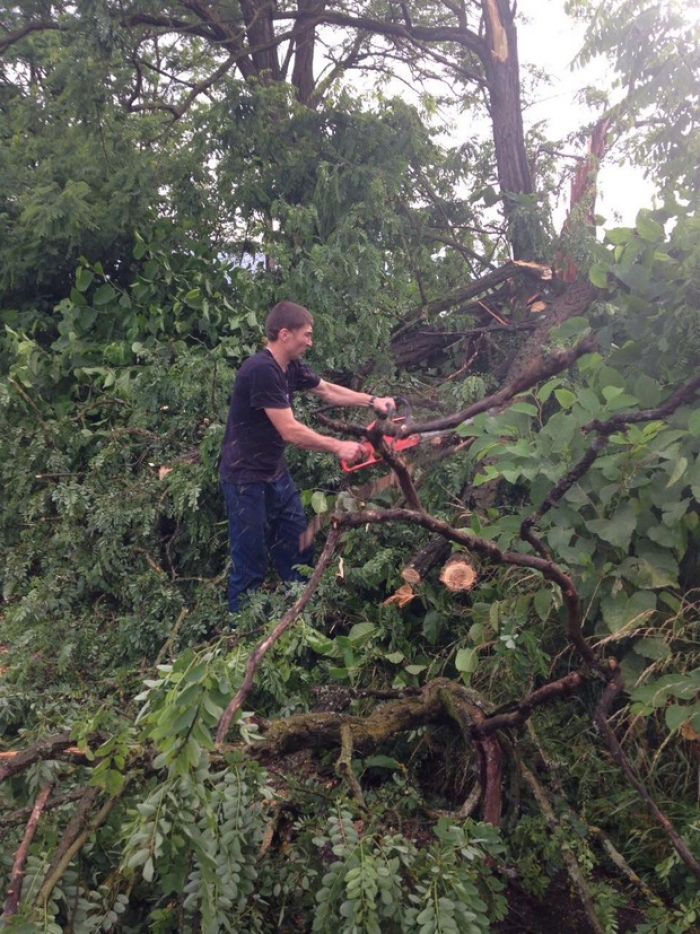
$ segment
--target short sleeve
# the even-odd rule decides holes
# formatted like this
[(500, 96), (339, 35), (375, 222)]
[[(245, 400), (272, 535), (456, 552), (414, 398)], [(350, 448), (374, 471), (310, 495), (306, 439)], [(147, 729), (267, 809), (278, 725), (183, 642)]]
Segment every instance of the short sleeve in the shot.
[(277, 365), (271, 360), (269, 365), (259, 367), (251, 374), (250, 397), (251, 407), (258, 409), (272, 408), (279, 409), (287, 408), (291, 406), (288, 387), (284, 375)]

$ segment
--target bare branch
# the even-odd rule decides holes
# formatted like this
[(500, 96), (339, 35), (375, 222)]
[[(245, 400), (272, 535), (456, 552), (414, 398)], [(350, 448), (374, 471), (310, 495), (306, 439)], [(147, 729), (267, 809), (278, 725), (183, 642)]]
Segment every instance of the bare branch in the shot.
[[(578, 893), (585, 911), (591, 930), (595, 934), (604, 934), (604, 929), (595, 911), (593, 899), (573, 850), (565, 846), (561, 848), (562, 858), (573, 886)], [(519, 761), (519, 769), (531, 791), (544, 816), (551, 831), (555, 832), (560, 826), (553, 806), (543, 786), (529, 769), (523, 763)]]
[(700, 881), (700, 864), (688, 847), (668, 817), (661, 809), (637, 775), (615, 734), (608, 720), (612, 704), (623, 688), (622, 672), (618, 669), (613, 675), (599, 701), (594, 714), (594, 723), (604, 740), (614, 760), (622, 770), (630, 783), (634, 787), (656, 821), (662, 828), (677, 853), (696, 878)]
[(216, 735), (216, 743), (221, 744), (225, 738), (232, 720), (252, 689), (254, 677), (258, 667), (267, 652), (281, 637), (297, 618), (311, 598), (332, 558), (341, 533), (341, 526), (334, 526), (329, 534), (325, 546), (312, 575), (303, 593), (282, 618), (269, 635), (258, 644), (249, 657), (243, 681), (237, 693), (220, 718)]
[(121, 789), (106, 801), (95, 816), (91, 818), (92, 807), (100, 792), (100, 787), (92, 786), (87, 788), (55, 852), (42, 884), (34, 900), (36, 906), (45, 905), (59, 881), (72, 861), (89, 840), (94, 831), (104, 823), (129, 784), (130, 776), (126, 776)]
[(353, 16), (339, 12), (323, 11), (311, 17), (307, 11), (302, 12), (289, 10), (273, 13), (273, 20), (303, 19), (312, 21), (316, 26), (321, 24), (343, 26), (387, 37), (415, 42), (452, 42), (472, 51), (482, 60), (487, 56), (488, 50), (480, 36), (468, 29), (445, 26), (434, 26), (408, 25), (388, 20), (377, 20), (370, 17)]
[(11, 46), (19, 42), (27, 36), (37, 32), (52, 31), (60, 31), (61, 27), (58, 23), (50, 21), (29, 23), (20, 29), (5, 36), (0, 42), (0, 55), (4, 54)]
[(41, 791), (37, 797), (28, 822), (22, 842), (16, 853), (11, 874), (3, 916), (5, 920), (16, 914), (19, 907), (23, 882), (25, 873), (25, 866), (29, 848), (34, 837), (40, 818), (53, 787), (53, 783), (49, 783)]

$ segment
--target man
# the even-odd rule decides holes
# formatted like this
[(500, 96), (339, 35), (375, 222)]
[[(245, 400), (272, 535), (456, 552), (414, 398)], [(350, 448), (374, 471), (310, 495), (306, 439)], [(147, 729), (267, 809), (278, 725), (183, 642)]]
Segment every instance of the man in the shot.
[(328, 404), (343, 406), (365, 406), (385, 415), (396, 405), (391, 397), (379, 398), (322, 380), (301, 359), (312, 345), (313, 317), (306, 307), (283, 300), (271, 310), (266, 321), (267, 347), (245, 361), (237, 375), (232, 394), (219, 471), (227, 507), (231, 561), (228, 589), (229, 610), (234, 613), (240, 609), (242, 595), (264, 583), (269, 557), (284, 581), (302, 579), (296, 565), (311, 565), (313, 558), (313, 546), (300, 550), (300, 537), (306, 529), (306, 519), (299, 494), (284, 462), (284, 450), (287, 442), (309, 450), (330, 453), (347, 462), (356, 461), (363, 453), (362, 442), (340, 440), (317, 432), (296, 420), (293, 410), (293, 395), (298, 390), (310, 390)]

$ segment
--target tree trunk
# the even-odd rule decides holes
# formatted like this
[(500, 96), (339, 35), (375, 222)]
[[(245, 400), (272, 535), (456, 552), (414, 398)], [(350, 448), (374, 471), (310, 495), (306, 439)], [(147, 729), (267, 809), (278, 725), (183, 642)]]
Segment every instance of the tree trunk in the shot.
[(274, 26), (272, 18), (273, 6), (268, 0), (241, 0), (241, 6), (246, 26), (250, 51), (256, 76), (265, 84), (269, 84), (280, 81), (282, 76), (277, 54), (278, 41), (275, 35)]
[(517, 196), (534, 194), (533, 180), (526, 154), (520, 94), (519, 65), (517, 47), (517, 33), (514, 23), (514, 12), (507, 0), (482, 0), (486, 45), (483, 61), (487, 79), (498, 179), (504, 202), (504, 212), (509, 228), (509, 236), (514, 258), (538, 259), (541, 224), (532, 211), (529, 217), (525, 216), (522, 201)]
[[(298, 99), (303, 105), (313, 106), (313, 94), (315, 89), (314, 60), (316, 29), (314, 21), (302, 19), (297, 21), (294, 31), (295, 54), (292, 78), (292, 82), (297, 92)], [(317, 13), (323, 10), (325, 6), (325, 2), (318, 3), (313, 0), (298, 0), (298, 8), (301, 13), (307, 10)]]

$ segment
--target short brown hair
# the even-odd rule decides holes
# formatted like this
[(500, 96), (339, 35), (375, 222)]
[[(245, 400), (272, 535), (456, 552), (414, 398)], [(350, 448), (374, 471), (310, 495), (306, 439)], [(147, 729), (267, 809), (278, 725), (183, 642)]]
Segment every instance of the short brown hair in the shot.
[(267, 317), (265, 325), (266, 335), (270, 341), (276, 341), (281, 330), (286, 329), (293, 331), (309, 324), (313, 325), (313, 317), (307, 308), (298, 304), (288, 301), (281, 301), (272, 308)]

